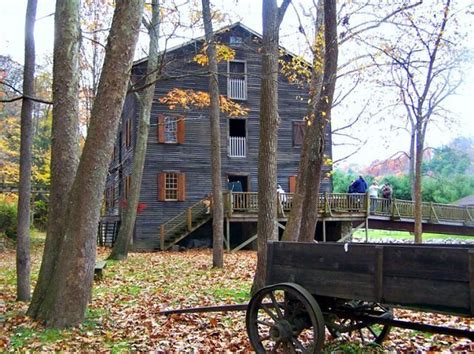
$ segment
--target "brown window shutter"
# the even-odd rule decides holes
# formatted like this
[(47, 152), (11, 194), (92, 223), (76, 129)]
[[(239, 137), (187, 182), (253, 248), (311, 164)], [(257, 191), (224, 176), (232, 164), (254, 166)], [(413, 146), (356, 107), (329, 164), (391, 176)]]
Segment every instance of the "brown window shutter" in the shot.
[(289, 193), (296, 193), (296, 177), (298, 176), (289, 176)]
[(179, 144), (183, 144), (184, 143), (185, 135), (185, 121), (184, 116), (180, 116), (178, 117), (177, 128), (177, 141)]
[(293, 124), (293, 146), (300, 146), (303, 144), (305, 128), (305, 121), (294, 121)]
[(165, 116), (163, 115), (159, 115), (158, 118), (158, 125), (157, 130), (158, 142), (160, 143), (164, 143), (165, 141)]
[(165, 173), (159, 173), (158, 176), (158, 201), (165, 201)]
[(185, 174), (183, 173), (179, 173), (178, 176), (178, 201), (185, 201), (185, 186)]

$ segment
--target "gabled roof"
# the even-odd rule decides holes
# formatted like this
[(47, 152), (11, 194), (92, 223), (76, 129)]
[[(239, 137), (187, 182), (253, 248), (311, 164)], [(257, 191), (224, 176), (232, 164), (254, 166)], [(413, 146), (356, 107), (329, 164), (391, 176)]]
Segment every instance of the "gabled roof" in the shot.
[[(221, 28), (213, 32), (217, 34), (229, 31), (237, 27), (241, 28), (262, 40), (262, 35), (246, 26), (240, 22), (237, 22)], [(206, 40), (204, 35), (185, 42), (172, 47), (161, 52), (161, 54), (165, 53), (169, 53), (195, 43), (200, 42)], [(281, 49), (288, 55), (293, 57), (297, 56), (297, 55), (284, 48), (280, 46), (280, 50)], [(133, 63), (134, 66), (142, 63), (147, 61), (148, 57), (145, 57), (138, 60)]]

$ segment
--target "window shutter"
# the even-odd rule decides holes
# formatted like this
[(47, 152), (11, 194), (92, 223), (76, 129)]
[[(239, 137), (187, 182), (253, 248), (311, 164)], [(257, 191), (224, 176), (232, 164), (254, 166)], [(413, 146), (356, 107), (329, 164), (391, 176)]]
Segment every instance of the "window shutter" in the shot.
[(157, 131), (158, 143), (164, 143), (165, 141), (165, 116), (163, 115), (159, 115), (158, 118), (158, 124)]
[(289, 176), (289, 193), (296, 193), (296, 177), (298, 176)]
[(165, 201), (165, 173), (159, 173), (158, 176), (158, 182), (157, 180), (158, 188), (158, 201)]
[(185, 201), (185, 174), (183, 173), (179, 173), (178, 176), (178, 201)]
[(185, 135), (185, 121), (184, 116), (180, 116), (178, 117), (177, 128), (177, 141), (179, 144), (183, 144), (184, 143)]
[(300, 146), (303, 144), (305, 128), (305, 122), (303, 121), (294, 121), (293, 124), (293, 146)]

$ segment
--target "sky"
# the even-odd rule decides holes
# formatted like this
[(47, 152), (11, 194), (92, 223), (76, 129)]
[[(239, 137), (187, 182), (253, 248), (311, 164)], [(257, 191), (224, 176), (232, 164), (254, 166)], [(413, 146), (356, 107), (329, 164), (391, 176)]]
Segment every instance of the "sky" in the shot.
[[(438, 147), (449, 142), (459, 136), (474, 137), (474, 62), (465, 73), (464, 82), (456, 95), (449, 98), (448, 107), (454, 114), (456, 123), (448, 127), (444, 126), (431, 126), (428, 132), (426, 145), (432, 147)], [(408, 145), (408, 135), (389, 130), (389, 125), (374, 122), (355, 129), (349, 133), (367, 141), (357, 154), (344, 161), (343, 164), (357, 164), (365, 166), (375, 159), (382, 160), (389, 157), (398, 151), (405, 150)], [(0, 0), (1, 9), (0, 14), (0, 55), (10, 55), (16, 62), (23, 63), (24, 19), (26, 8), (26, 0)], [(44, 63), (46, 57), (52, 53), (54, 24), (53, 25), (54, 0), (39, 0), (38, 5), (35, 32), (37, 63)], [(233, 21), (238, 20), (257, 32), (261, 34), (261, 2), (257, 0), (214, 0), (213, 3), (217, 5), (230, 15)], [(303, 47), (303, 43), (297, 29), (298, 20), (291, 5), (282, 24), (281, 37), (282, 45), (294, 53), (299, 53)], [(334, 161), (352, 152), (354, 148), (342, 145), (333, 147)], [(146, 40), (142, 36), (136, 57), (143, 57), (144, 50), (140, 48), (145, 46)], [(474, 54), (474, 39), (471, 33), (467, 41)], [(338, 120), (338, 116), (333, 116), (333, 126), (336, 127), (344, 122)], [(197, 31), (186, 35), (189, 39), (203, 34)], [(361, 93), (370, 97), (371, 92)], [(470, 0), (463, 0), (467, 4)]]

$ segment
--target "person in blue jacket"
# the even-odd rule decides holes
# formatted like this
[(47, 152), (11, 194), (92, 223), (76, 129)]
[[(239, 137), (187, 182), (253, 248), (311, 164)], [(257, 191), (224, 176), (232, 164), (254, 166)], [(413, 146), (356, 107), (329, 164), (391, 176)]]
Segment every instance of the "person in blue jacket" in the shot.
[(353, 193), (366, 193), (368, 186), (366, 182), (362, 176), (360, 175), (358, 179), (355, 181), (354, 181), (352, 185), (351, 185)]

